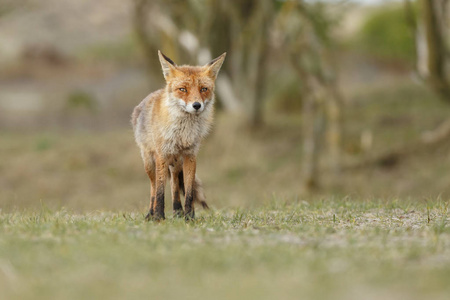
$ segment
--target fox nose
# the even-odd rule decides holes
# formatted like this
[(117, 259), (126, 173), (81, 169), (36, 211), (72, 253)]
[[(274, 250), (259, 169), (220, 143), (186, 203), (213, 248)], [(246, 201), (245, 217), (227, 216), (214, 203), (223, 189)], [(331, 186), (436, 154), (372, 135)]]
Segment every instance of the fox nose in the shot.
[(201, 104), (198, 102), (194, 102), (193, 105), (192, 105), (195, 110), (197, 110), (201, 108)]

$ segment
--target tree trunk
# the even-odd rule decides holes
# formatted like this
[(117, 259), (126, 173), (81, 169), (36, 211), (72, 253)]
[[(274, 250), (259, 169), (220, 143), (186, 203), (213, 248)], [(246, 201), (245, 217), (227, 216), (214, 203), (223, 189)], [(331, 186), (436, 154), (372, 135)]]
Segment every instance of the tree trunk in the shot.
[(420, 74), (425, 80), (428, 85), (444, 100), (450, 103), (450, 81), (448, 77), (447, 71), (449, 56), (447, 52), (445, 25), (446, 9), (445, 5), (446, 1), (440, 0), (421, 0), (421, 23), (423, 27), (423, 35), (420, 35), (420, 27), (418, 31), (419, 38), (423, 38), (424, 42), (418, 40), (418, 44), (424, 44), (426, 48), (420, 49), (419, 47), (418, 52), (422, 50), (422, 55), (417, 58), (425, 60), (417, 64), (423, 66)]
[(332, 170), (336, 173), (338, 173), (340, 169), (341, 154), (342, 132), (342, 118), (341, 114), (342, 100), (339, 92), (335, 82), (333, 82), (328, 88), (327, 98), (326, 103), (327, 131), (326, 135), (327, 139), (329, 164)]
[(324, 129), (324, 101), (321, 89), (314, 78), (308, 78), (309, 84), (308, 91), (303, 102), (303, 139), (303, 164), (302, 168), (303, 178), (303, 184), (306, 191), (310, 191), (319, 188), (319, 160), (321, 156), (323, 131)]
[(146, 65), (147, 70), (150, 72), (156, 68), (160, 68), (158, 58), (156, 54), (158, 49), (155, 48), (153, 43), (151, 42), (146, 29), (147, 27), (147, 18), (150, 5), (149, 0), (134, 0), (133, 15), (133, 29), (136, 35), (138, 43), (139, 43), (143, 52), (144, 58)]
[(271, 1), (225, 1), (221, 2), (224, 12), (229, 17), (229, 27), (231, 39), (231, 49), (232, 55), (229, 62), (230, 66), (233, 89), (243, 104), (249, 127), (254, 128), (261, 124), (263, 119), (263, 106), (265, 94), (265, 75), (268, 56), (268, 30), (274, 14), (273, 5)]
[(272, 10), (273, 8), (269, 1), (260, 1), (259, 6), (260, 14), (257, 19), (255, 26), (258, 37), (255, 43), (255, 50), (254, 57), (255, 61), (252, 72), (254, 72), (254, 80), (255, 80), (253, 97), (251, 105), (252, 105), (250, 113), (250, 126), (255, 128), (263, 124), (263, 107), (265, 94), (266, 78), (267, 64), (269, 49), (268, 41), (269, 25), (271, 21)]

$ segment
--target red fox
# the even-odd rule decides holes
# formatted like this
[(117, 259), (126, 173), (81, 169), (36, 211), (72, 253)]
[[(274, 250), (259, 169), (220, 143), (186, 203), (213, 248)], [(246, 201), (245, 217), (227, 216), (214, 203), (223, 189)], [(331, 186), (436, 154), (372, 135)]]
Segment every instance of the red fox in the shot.
[[(178, 66), (169, 58), (158, 51), (159, 58), (166, 83), (166, 87), (150, 94), (135, 108), (132, 114), (132, 123), (136, 142), (140, 149), (146, 173), (150, 177), (151, 188), (150, 205), (146, 220), (152, 219), (157, 220), (165, 219), (164, 202), (164, 194), (166, 179), (170, 174), (174, 216), (184, 216), (187, 220), (195, 217), (194, 205), (195, 201), (207, 208), (201, 182), (196, 175), (196, 158), (202, 139), (206, 137), (213, 123), (215, 81), (227, 53), (224, 53), (204, 66)], [(180, 188), (185, 196), (185, 208), (184, 213), (180, 198)]]

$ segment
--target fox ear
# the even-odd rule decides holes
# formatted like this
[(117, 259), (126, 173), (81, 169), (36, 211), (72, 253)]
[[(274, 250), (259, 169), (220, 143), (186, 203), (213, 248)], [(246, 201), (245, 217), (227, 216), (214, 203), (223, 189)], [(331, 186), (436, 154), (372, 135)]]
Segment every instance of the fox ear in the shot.
[(223, 63), (226, 56), (226, 52), (214, 59), (205, 66), (208, 70), (209, 71), (211, 76), (215, 79), (217, 76)]
[(177, 66), (171, 59), (166, 56), (160, 51), (158, 49), (158, 54), (161, 65), (163, 72), (164, 77), (167, 79), (167, 77), (170, 73), (173, 69), (174, 70)]

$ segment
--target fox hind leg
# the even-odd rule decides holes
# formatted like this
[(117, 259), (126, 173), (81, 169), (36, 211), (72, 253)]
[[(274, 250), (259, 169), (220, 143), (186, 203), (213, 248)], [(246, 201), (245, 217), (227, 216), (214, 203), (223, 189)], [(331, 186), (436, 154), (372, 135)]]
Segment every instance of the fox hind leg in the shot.
[(153, 157), (149, 155), (148, 157), (144, 158), (144, 166), (147, 174), (150, 180), (151, 189), (150, 196), (150, 200), (149, 209), (148, 213), (145, 218), (147, 221), (153, 218), (154, 212), (154, 208), (156, 200), (156, 174), (155, 165)]
[(181, 180), (183, 180), (182, 176), (182, 172), (181, 170), (182, 166), (180, 162), (175, 161), (173, 165), (169, 167), (171, 176), (171, 189), (172, 195), (173, 209), (173, 213), (174, 217), (182, 217), (184, 214), (183, 208), (180, 199), (180, 174), (181, 176)]

